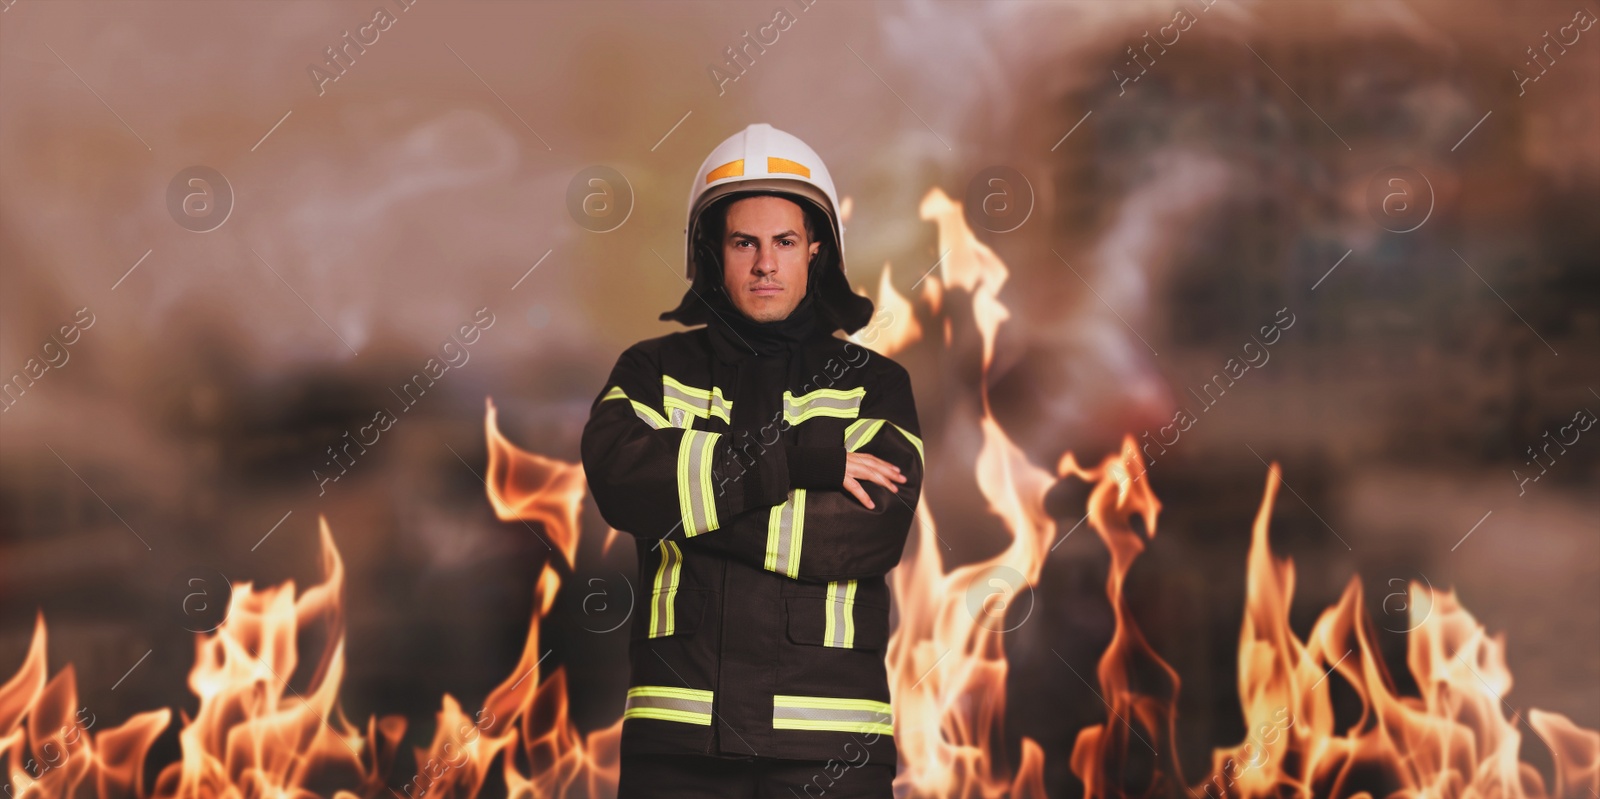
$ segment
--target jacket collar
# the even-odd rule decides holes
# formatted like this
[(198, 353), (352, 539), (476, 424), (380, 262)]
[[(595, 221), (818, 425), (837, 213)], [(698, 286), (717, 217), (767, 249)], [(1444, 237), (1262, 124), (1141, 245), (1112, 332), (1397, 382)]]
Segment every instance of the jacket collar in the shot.
[(719, 287), (701, 296), (707, 310), (711, 312), (707, 326), (707, 332), (717, 357), (724, 362), (737, 365), (755, 357), (764, 360), (792, 360), (793, 356), (820, 336), (832, 337), (818, 321), (814, 295), (808, 292), (786, 319), (764, 323), (751, 320), (735, 307)]

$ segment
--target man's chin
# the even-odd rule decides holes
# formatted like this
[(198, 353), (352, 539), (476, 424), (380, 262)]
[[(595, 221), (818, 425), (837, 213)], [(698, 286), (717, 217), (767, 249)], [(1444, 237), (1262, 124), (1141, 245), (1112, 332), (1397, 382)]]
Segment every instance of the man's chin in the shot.
[(741, 310), (746, 317), (758, 323), (777, 321), (787, 318), (792, 309), (760, 308), (746, 308)]

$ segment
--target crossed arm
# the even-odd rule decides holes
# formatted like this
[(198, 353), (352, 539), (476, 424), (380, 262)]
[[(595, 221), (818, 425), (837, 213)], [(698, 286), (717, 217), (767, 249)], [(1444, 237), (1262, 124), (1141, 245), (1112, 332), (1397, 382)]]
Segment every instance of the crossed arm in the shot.
[(581, 439), (582, 461), (601, 516), (614, 527), (641, 538), (670, 540), (803, 581), (820, 582), (884, 575), (899, 562), (920, 496), (924, 456), (909, 378), (898, 365), (865, 395), (859, 417), (852, 421), (839, 445), (824, 447), (789, 446), (780, 440), (769, 446), (734, 448), (733, 436), (672, 426), (658, 409), (663, 408), (660, 369), (642, 352), (632, 347), (620, 357), (604, 390), (594, 403)]

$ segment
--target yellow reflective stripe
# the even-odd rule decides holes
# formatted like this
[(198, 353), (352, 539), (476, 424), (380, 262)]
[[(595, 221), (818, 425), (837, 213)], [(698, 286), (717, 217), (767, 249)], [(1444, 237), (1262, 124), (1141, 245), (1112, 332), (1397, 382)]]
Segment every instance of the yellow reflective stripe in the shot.
[(655, 576), (651, 597), (651, 616), (649, 628), (649, 637), (654, 637), (671, 635), (675, 632), (675, 596), (679, 585), (683, 558), (679, 547), (674, 541), (661, 541), (661, 560)]
[(854, 637), (853, 604), (857, 588), (858, 580), (830, 581), (828, 587), (824, 642), (825, 646), (849, 648), (854, 647)]
[(721, 435), (716, 433), (708, 433), (703, 436), (705, 440), (703, 458), (699, 473), (700, 491), (705, 510), (705, 516), (707, 520), (706, 530), (714, 530), (720, 526), (717, 516), (711, 479), (715, 440)]
[(843, 617), (844, 621), (843, 642), (843, 647), (853, 647), (855, 630), (854, 623), (854, 611), (853, 606), (858, 584), (858, 580), (852, 579), (847, 581), (847, 585), (843, 603)]
[(630, 707), (625, 710), (624, 718), (649, 718), (661, 720), (710, 726), (711, 713), (698, 713), (687, 711), (681, 711), (668, 708), (642, 707)]
[(925, 458), (922, 440), (897, 424), (893, 426), (902, 433), (916, 448), (919, 454), (919, 459), (925, 466)]
[(784, 158), (773, 156), (769, 156), (767, 160), (767, 173), (782, 173), (797, 174), (808, 178), (812, 175), (810, 169), (803, 164)]
[[(830, 719), (816, 719), (784, 718), (774, 717), (774, 729), (847, 732), (858, 733), (875, 733), (892, 736), (893, 732), (892, 723), (880, 721), (857, 721)], [(884, 718), (880, 715), (872, 714), (870, 718)]]
[(786, 526), (790, 517), (785, 514), (788, 504), (787, 500), (783, 504), (773, 507), (769, 513), (768, 530), (768, 535), (763, 567), (766, 571), (781, 572), (778, 562), (781, 553), (786, 554), (787, 550), (783, 545), (787, 532)]
[(778, 695), (774, 698), (774, 729), (858, 732), (874, 732), (893, 736), (892, 709), (888, 703), (872, 700), (806, 696)]
[(602, 401), (618, 399), (629, 400), (637, 416), (648, 424), (654, 429), (658, 429), (670, 426), (663, 415), (641, 402), (630, 399), (620, 386), (614, 386), (602, 397)]
[(658, 429), (669, 426), (665, 418), (653, 409), (641, 402), (635, 401), (630, 401), (635, 411), (636, 415), (656, 429)]
[(804, 513), (807, 489), (791, 489), (785, 502), (772, 508), (769, 514), (767, 543), (763, 566), (767, 570), (793, 578), (797, 577), (800, 559), (804, 520)]
[(628, 689), (624, 718), (648, 718), (709, 726), (712, 719), (713, 691), (662, 686), (638, 686)]
[(680, 511), (685, 537), (691, 537), (719, 528), (711, 478), (715, 444), (721, 433), (685, 429), (680, 445), (677, 463), (677, 476)]
[(863, 386), (848, 390), (828, 389), (817, 389), (797, 397), (787, 390), (783, 393), (784, 417), (791, 426), (811, 418), (824, 416), (847, 419), (857, 419), (866, 390)]
[(844, 440), (847, 451), (856, 451), (863, 447), (875, 437), (884, 424), (888, 424), (901, 433), (916, 449), (919, 455), (919, 459), (925, 466), (925, 454), (922, 440), (899, 425), (882, 419), (870, 418), (861, 418), (847, 427), (844, 434)]
[(807, 489), (795, 489), (793, 501), (793, 512), (792, 533), (789, 544), (788, 555), (789, 568), (786, 573), (791, 577), (797, 577), (799, 569), (804, 528), (806, 499), (808, 495)]
[(856, 643), (856, 581), (850, 580), (850, 588), (845, 588), (845, 647), (854, 647)]
[(887, 420), (871, 418), (863, 418), (852, 423), (845, 429), (844, 440), (847, 451), (856, 451), (871, 441)]
[(714, 692), (710, 690), (671, 686), (635, 686), (628, 689), (627, 694), (629, 698), (641, 696), (676, 698), (694, 701), (713, 702)]
[(663, 410), (670, 415), (674, 409), (682, 409), (685, 413), (701, 418), (719, 418), (731, 424), (732, 402), (725, 398), (720, 387), (714, 387), (709, 390), (689, 386), (667, 375), (663, 375)]
[(721, 179), (729, 177), (742, 176), (744, 173), (744, 159), (738, 159), (718, 167), (707, 174), (706, 181), (708, 184)]

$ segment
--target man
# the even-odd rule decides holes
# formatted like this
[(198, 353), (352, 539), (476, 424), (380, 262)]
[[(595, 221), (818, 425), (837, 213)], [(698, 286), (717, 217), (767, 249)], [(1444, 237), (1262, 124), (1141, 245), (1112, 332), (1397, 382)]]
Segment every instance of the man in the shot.
[(641, 579), (630, 630), (631, 673), (624, 714), (619, 797), (890, 797), (897, 759), (885, 660), (891, 599), (884, 575), (899, 562), (919, 498), (925, 459), (908, 374), (893, 361), (833, 334), (856, 332), (869, 322), (874, 304), (849, 288), (842, 252), (842, 227), (833, 183), (819, 157), (797, 137), (757, 123), (721, 143), (699, 168), (690, 196), (686, 256), (690, 287), (677, 307), (659, 318), (699, 327), (639, 342), (623, 352), (591, 410), (580, 444), (590, 490), (605, 521), (635, 537)]

